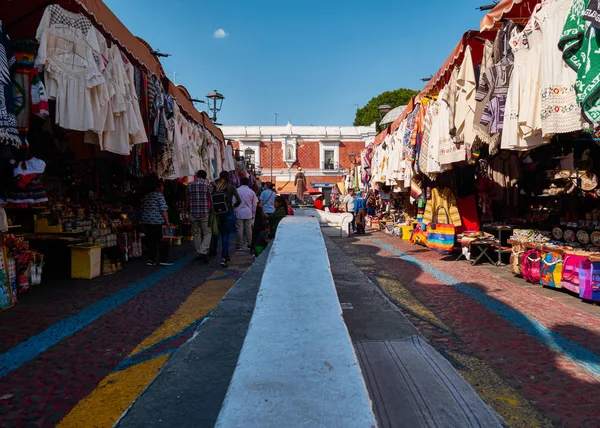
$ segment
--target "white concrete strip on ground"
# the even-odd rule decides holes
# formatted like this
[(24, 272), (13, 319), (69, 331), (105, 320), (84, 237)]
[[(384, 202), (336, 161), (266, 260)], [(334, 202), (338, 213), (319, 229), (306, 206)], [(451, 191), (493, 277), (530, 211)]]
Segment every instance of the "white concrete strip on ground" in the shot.
[(234, 375), (216, 425), (220, 428), (239, 427), (373, 427), (377, 426), (368, 392), (342, 314), (329, 264), (329, 259), (318, 221), (307, 217), (287, 217), (280, 225), (263, 277), (256, 305)]

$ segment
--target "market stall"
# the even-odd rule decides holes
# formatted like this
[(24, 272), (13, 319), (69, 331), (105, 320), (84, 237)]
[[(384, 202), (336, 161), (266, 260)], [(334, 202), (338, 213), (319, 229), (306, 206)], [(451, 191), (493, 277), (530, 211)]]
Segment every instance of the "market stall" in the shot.
[(143, 230), (139, 227), (138, 207), (149, 181), (160, 179), (167, 181), (165, 194), (175, 224), (180, 223), (186, 183), (193, 179), (197, 170), (205, 169), (214, 180), (222, 170), (230, 172), (234, 181), (249, 171), (235, 158), (233, 148), (225, 142), (222, 133), (203, 112), (196, 110), (186, 89), (169, 81), (151, 47), (131, 33), (100, 0), (41, 1), (35, 0), (4, 8), (0, 17), (0, 84), (0, 305), (0, 310), (11, 306), (44, 279), (89, 278), (119, 271), (129, 259), (141, 257)]
[[(540, 285), (579, 292), (584, 300), (600, 300), (595, 274), (600, 268), (595, 262), (600, 249), (600, 192), (598, 182), (600, 171), (600, 102), (597, 73), (590, 73), (600, 62), (594, 35), (599, 22), (590, 18), (597, 15), (578, 2), (554, 0), (503, 0), (481, 22), (481, 31), (467, 32), (440, 69), (392, 125), (377, 136), (375, 143), (361, 153), (361, 185), (369, 197), (373, 229), (394, 230), (388, 224), (414, 224), (411, 241), (437, 251), (458, 253), (473, 263), (488, 262), (500, 266), (510, 262), (514, 272)], [(402, 220), (394, 220), (377, 201), (385, 187), (406, 196), (413, 211), (405, 205), (400, 208)], [(568, 285), (575, 277), (584, 281), (586, 291)], [(569, 265), (567, 277), (563, 274), (562, 265)]]

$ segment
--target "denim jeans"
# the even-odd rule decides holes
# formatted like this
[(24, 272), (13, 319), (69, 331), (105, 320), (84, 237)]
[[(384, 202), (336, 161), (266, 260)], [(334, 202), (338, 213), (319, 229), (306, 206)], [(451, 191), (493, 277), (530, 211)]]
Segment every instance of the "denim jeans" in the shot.
[[(219, 235), (221, 238), (222, 247), (221, 250), (221, 257), (225, 259), (229, 258), (229, 252), (230, 236), (234, 229), (234, 212), (231, 208), (227, 214), (217, 215), (217, 219), (219, 230)], [(219, 239), (213, 236), (212, 245), (212, 249), (211, 253), (216, 253), (218, 243)]]

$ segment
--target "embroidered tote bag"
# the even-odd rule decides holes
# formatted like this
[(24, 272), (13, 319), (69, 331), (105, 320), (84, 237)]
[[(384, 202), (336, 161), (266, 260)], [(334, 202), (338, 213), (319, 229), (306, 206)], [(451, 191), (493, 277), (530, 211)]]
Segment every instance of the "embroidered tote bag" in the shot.
[(592, 262), (587, 260), (581, 263), (581, 268), (579, 272), (580, 282), (580, 289), (579, 294), (580, 298), (591, 301), (600, 301), (600, 262)]
[(560, 255), (552, 253), (546, 253), (541, 257), (540, 270), (540, 285), (556, 288), (561, 288), (561, 282), (563, 266), (563, 260)]
[(582, 262), (586, 261), (588, 259), (586, 257), (573, 254), (565, 254), (563, 261), (563, 266), (561, 282), (561, 286), (566, 289), (570, 291), (575, 293), (579, 293), (580, 289), (580, 282), (579, 271), (580, 271)]
[[(450, 252), (454, 249), (456, 231), (454, 225), (451, 223), (449, 215), (446, 209), (442, 206), (439, 206), (432, 222), (427, 227), (427, 247), (435, 251), (442, 252)], [(446, 217), (446, 223), (440, 223), (438, 218), (440, 210), (444, 210)]]
[(535, 249), (530, 249), (524, 253), (523, 258), (522, 274), (524, 279), (529, 282), (537, 285), (540, 281), (540, 271), (541, 259), (542, 253)]

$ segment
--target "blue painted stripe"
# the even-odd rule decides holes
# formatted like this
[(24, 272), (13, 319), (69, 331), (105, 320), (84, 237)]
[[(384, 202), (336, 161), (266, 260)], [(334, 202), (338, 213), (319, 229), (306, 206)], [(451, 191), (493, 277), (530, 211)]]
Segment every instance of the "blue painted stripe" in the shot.
[(123, 304), (162, 280), (178, 271), (195, 258), (193, 254), (179, 260), (172, 266), (164, 267), (134, 283), (127, 288), (116, 293), (90, 306), (79, 313), (64, 319), (52, 325), (42, 332), (32, 337), (6, 352), (0, 355), (0, 379), (11, 371), (15, 370), (66, 338), (70, 336), (112, 310)]
[(383, 249), (397, 256), (402, 260), (415, 265), (428, 274), (443, 283), (452, 287), (463, 294), (473, 299), (487, 309), (498, 315), (514, 326), (518, 328), (558, 353), (564, 355), (595, 377), (600, 379), (600, 357), (588, 349), (564, 337), (558, 333), (549, 329), (542, 324), (513, 308), (488, 295), (483, 291), (462, 282), (452, 276), (441, 271), (421, 260), (399, 250), (377, 239), (370, 240)]

